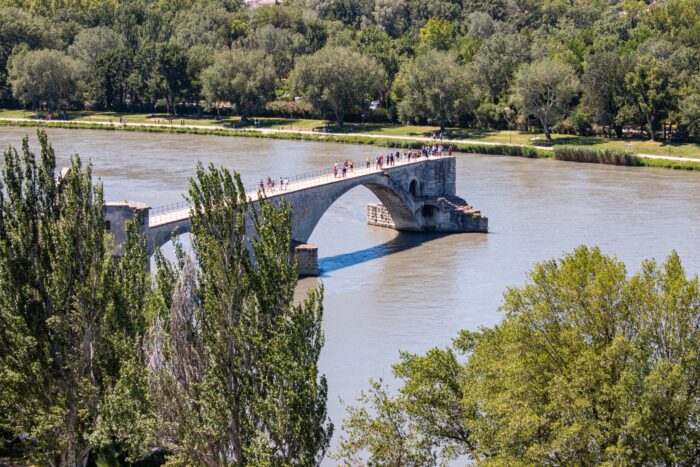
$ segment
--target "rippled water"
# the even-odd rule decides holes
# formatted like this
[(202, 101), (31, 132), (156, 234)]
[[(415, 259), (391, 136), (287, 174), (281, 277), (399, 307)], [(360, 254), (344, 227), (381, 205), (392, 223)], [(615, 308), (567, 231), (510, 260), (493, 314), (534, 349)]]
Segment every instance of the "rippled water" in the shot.
[[(351, 403), (370, 377), (390, 378), (390, 365), (397, 361), (399, 349), (420, 353), (434, 346), (444, 346), (462, 329), (496, 324), (501, 317), (498, 311), (502, 292), (509, 286), (522, 284), (532, 263), (556, 256), (581, 244), (597, 245), (626, 262), (631, 271), (636, 271), (644, 257), (664, 258), (672, 249), (678, 250), (689, 273), (700, 272), (700, 174), (659, 169), (617, 167), (491, 156), (459, 155), (457, 193), (488, 215), (491, 233), (443, 236), (401, 233), (365, 225), (366, 204), (375, 200), (367, 188), (355, 188), (335, 203), (320, 222), (310, 241), (318, 246), (326, 294), (324, 324), (326, 340), (321, 363), (329, 382), (329, 414), (338, 427), (344, 414), (338, 398)], [(381, 150), (366, 146), (206, 136), (126, 133), (108, 131), (52, 129), (48, 131), (63, 166), (72, 152), (92, 160), (95, 174), (103, 179), (107, 200), (134, 199), (156, 206), (179, 201), (198, 160), (239, 170), (247, 184), (262, 177), (292, 175), (330, 166), (334, 160), (363, 160)], [(18, 144), (28, 129), (0, 128), (0, 145)], [(318, 279), (304, 279), (300, 289), (316, 286)]]

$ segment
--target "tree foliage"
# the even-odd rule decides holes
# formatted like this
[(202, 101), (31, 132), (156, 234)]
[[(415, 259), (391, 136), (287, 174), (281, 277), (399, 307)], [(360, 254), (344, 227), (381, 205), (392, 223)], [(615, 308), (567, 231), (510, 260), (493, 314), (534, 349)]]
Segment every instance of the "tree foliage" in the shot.
[(196, 178), (191, 181), (193, 247), (198, 268), (186, 257), (177, 265), (166, 267), (161, 276), (162, 306), (149, 333), (147, 351), (154, 416), (158, 421), (154, 435), (158, 444), (173, 452), (169, 462), (179, 465), (318, 465), (328, 447), (332, 429), (325, 410), (327, 388), (325, 378), (318, 375), (318, 360), (323, 341), (321, 327), (322, 291), (311, 291), (302, 304), (294, 305), (293, 296), (298, 278), (296, 267), (288, 262), (291, 249), (291, 213), (286, 205), (279, 208), (263, 199), (257, 209), (247, 201), (240, 179), (227, 171), (198, 165)]
[(9, 71), (9, 81), (12, 87), (13, 96), (19, 100), (25, 105), (37, 109), (45, 106), (49, 110), (59, 109), (67, 107), (68, 103), (75, 100), (79, 89), (80, 65), (76, 60), (59, 51), (46, 49), (34, 51), (22, 50), (12, 56)]
[(426, 355), (403, 354), (393, 373), (404, 382), (394, 398), (374, 384), (364, 406), (349, 410), (345, 426), (347, 434), (341, 445), (341, 457), (351, 465), (359, 458), (381, 463), (399, 459), (407, 466), (418, 457), (422, 466), (467, 455), (480, 462), (501, 465), (584, 464), (693, 465), (700, 445), (698, 390), (700, 375), (697, 352), (700, 336), (700, 287), (697, 276), (688, 278), (675, 252), (662, 264), (645, 260), (640, 271), (629, 278), (624, 264), (594, 248), (581, 247), (559, 259), (538, 264), (530, 271), (527, 285), (509, 289), (503, 297), (504, 320), (497, 326), (475, 332), (463, 331), (450, 348), (430, 350)]
[[(256, 116), (288, 116), (284, 111), (301, 92), (293, 92), (290, 79), (298, 59), (311, 60), (306, 68), (318, 66), (318, 74), (328, 73), (311, 57), (326, 46), (352, 50), (381, 64), (387, 77), (383, 90), (396, 88), (398, 71), (420, 55), (436, 50), (455, 54), (475, 83), (482, 112), (469, 112), (459, 120), (459, 127), (483, 126), (527, 130), (543, 126), (538, 119), (483, 118), (494, 109), (505, 109), (514, 89), (516, 73), (521, 66), (549, 58), (572, 67), (583, 85), (578, 92), (576, 120), (557, 129), (567, 131), (585, 128), (587, 132), (627, 137), (634, 131), (680, 139), (696, 137), (688, 123), (693, 100), (685, 95), (700, 72), (700, 27), (699, 0), (671, 0), (663, 2), (611, 2), (529, 0), (294, 0), (248, 9), (233, 0), (188, 0), (175, 2), (92, 0), (88, 1), (0, 0), (0, 104), (14, 108), (24, 104), (11, 93), (8, 57), (23, 50), (51, 49), (81, 58), (78, 81), (86, 84), (75, 91), (72, 83), (62, 82), (73, 99), (62, 101), (70, 109), (94, 108), (148, 112), (164, 108), (172, 114), (178, 109), (201, 115), (203, 73), (216, 56), (230, 52), (260, 50), (273, 59), (277, 81), (274, 99), (267, 107), (255, 109)], [(128, 91), (124, 93), (124, 66), (112, 73), (96, 63), (99, 56), (126, 49), (134, 56), (128, 79)], [(368, 99), (366, 86), (352, 87), (352, 110), (343, 109), (343, 119), (364, 120), (365, 114), (359, 104)], [(339, 118), (327, 104), (339, 96), (323, 84), (314, 95), (335, 94), (332, 99), (317, 98), (311, 113), (318, 118)], [(370, 100), (379, 100), (388, 111), (385, 122), (395, 122), (398, 102), (376, 91)], [(236, 112), (236, 104), (229, 102), (223, 108)], [(385, 118), (377, 111), (371, 119)], [(442, 73), (433, 65), (434, 75)]]
[(369, 102), (379, 97), (385, 86), (385, 74), (381, 67), (373, 60), (349, 48), (327, 46), (313, 55), (301, 58), (298, 62), (290, 78), (293, 90), (307, 100), (321, 113), (334, 116), (339, 126), (343, 126), (345, 114), (355, 111), (363, 111), (368, 108)]
[(538, 119), (542, 126), (547, 139), (551, 139), (551, 127), (566, 117), (572, 106), (574, 100), (577, 96), (580, 84), (572, 67), (551, 59), (545, 59), (523, 66), (517, 73), (513, 98), (516, 105), (525, 117), (531, 115)]
[(448, 123), (457, 124), (462, 116), (474, 108), (474, 97), (471, 89), (472, 84), (467, 75), (466, 69), (457, 63), (455, 57), (445, 52), (432, 51), (420, 56), (405, 65), (395, 83), (394, 94), (400, 102), (398, 106), (399, 117), (403, 122), (424, 120), (439, 125), (442, 131)]
[(272, 59), (260, 51), (252, 51), (248, 52), (235, 49), (229, 52), (224, 52), (215, 59), (214, 63), (202, 73), (202, 94), (209, 103), (228, 102), (234, 105), (238, 113), (244, 118), (262, 110), (264, 106), (273, 96), (275, 88), (275, 71)]
[(26, 137), (20, 154), (13, 147), (5, 150), (0, 199), (0, 378), (0, 431), (16, 435), (26, 434), (31, 441), (26, 448), (28, 460), (42, 464), (69, 466), (83, 464), (93, 445), (91, 438), (97, 424), (100, 400), (118, 378), (124, 349), (138, 343), (139, 325), (142, 321), (138, 284), (145, 281), (144, 246), (131, 231), (124, 261), (114, 265), (104, 230), (104, 211), (101, 185), (93, 185), (91, 168), (75, 156), (65, 177), (57, 181), (54, 177), (56, 158), (44, 132), (39, 132), (41, 152), (38, 158), (31, 151)]

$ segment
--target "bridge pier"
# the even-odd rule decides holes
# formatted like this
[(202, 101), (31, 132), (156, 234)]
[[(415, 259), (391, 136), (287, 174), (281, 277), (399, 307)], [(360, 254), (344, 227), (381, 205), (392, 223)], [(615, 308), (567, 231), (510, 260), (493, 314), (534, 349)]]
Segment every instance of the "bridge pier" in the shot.
[(293, 250), (293, 256), (297, 261), (297, 268), (299, 276), (304, 277), (315, 277), (319, 275), (318, 256), (318, 247), (315, 245), (303, 243), (305, 244), (295, 244)]
[[(452, 196), (453, 197), (442, 197), (426, 200), (425, 204), (421, 207), (417, 216), (420, 223), (420, 230), (428, 232), (457, 233), (488, 233), (488, 218), (484, 217), (480, 211), (469, 205), (460, 198)], [(404, 230), (397, 227), (388, 209), (381, 202), (367, 205), (367, 224), (397, 230)]]

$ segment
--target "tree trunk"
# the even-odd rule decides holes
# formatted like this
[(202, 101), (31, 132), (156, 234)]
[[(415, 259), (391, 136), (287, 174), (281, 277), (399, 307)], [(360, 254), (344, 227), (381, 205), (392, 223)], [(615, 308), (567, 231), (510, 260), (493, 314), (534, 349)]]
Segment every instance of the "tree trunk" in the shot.
[(654, 122), (654, 117), (650, 114), (647, 118), (649, 137), (650, 141), (655, 141)]
[(622, 125), (615, 125), (614, 124), (613, 129), (617, 138), (622, 138), (623, 134), (623, 129)]
[(340, 112), (336, 112), (336, 121), (339, 127), (342, 128), (344, 125), (344, 115), (341, 113)]
[(543, 121), (543, 123), (542, 121), (545, 138), (549, 141), (551, 141), (552, 140), (551, 135), (551, 131), (547, 123)]

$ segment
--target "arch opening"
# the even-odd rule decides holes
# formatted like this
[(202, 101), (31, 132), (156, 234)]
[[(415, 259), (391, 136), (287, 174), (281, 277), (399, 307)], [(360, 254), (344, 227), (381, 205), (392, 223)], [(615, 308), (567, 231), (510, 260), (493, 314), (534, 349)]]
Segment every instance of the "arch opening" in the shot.
[(417, 195), (418, 187), (418, 181), (415, 179), (413, 179), (410, 183), (409, 187), (409, 191), (413, 197)]
[[(392, 217), (397, 230), (418, 231), (418, 222), (414, 208), (401, 192), (406, 193), (405, 188), (395, 189), (383, 179), (379, 182), (371, 181), (347, 184), (329, 196), (321, 196), (310, 199), (299, 200), (298, 204), (291, 199), (292, 209), (297, 211), (293, 214), (294, 221), (293, 236), (295, 240), (304, 243), (308, 241), (319, 222), (326, 212), (335, 202), (352, 189), (359, 186), (365, 187), (376, 196)], [(365, 209), (365, 205), (356, 207), (360, 209)]]

